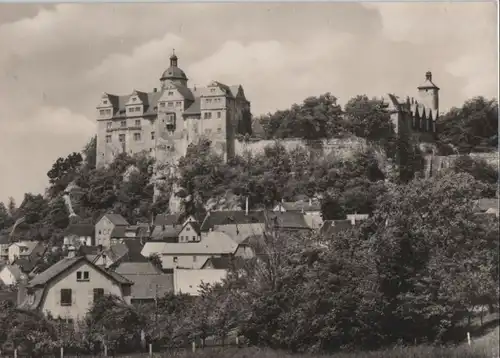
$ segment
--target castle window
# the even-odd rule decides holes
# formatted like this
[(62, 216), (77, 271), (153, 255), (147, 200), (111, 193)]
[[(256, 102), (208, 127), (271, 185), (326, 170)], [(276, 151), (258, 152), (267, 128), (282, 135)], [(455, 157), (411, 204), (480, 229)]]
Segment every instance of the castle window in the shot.
[(120, 124), (121, 127), (126, 127), (126, 121), (121, 121)]
[(106, 135), (106, 143), (111, 143), (112, 138), (111, 135)]
[(107, 129), (111, 129), (112, 127), (112, 122), (107, 122)]
[(139, 107), (135, 107), (135, 111), (138, 112), (142, 111), (141, 110), (141, 108)]
[(219, 110), (217, 113), (217, 118), (221, 119), (219, 118), (221, 118), (221, 113)]
[(129, 112), (134, 112), (135, 110), (135, 108), (134, 107), (130, 107), (129, 110)]
[(109, 115), (111, 114), (111, 109), (106, 109), (106, 114)]
[(206, 98), (206, 102), (207, 104), (211, 104), (212, 103), (212, 99), (210, 98), (208, 98), (207, 100)]
[(211, 119), (212, 117), (212, 113), (210, 112), (205, 112), (204, 115), (204, 119)]
[(141, 126), (141, 120), (135, 120), (135, 126)]
[(174, 93), (171, 91), (169, 91), (168, 94), (170, 96), (172, 96)]
[(173, 107), (173, 102), (168, 102), (167, 107)]
[(153, 132), (155, 131), (151, 132), (151, 140), (155, 140), (155, 132)]
[(165, 102), (161, 102), (160, 105), (160, 107), (165, 107)]
[(100, 110), (100, 113), (99, 111), (100, 115), (104, 115), (105, 114), (105, 110)]
[(140, 141), (141, 139), (141, 133), (134, 133), (134, 140), (136, 141)]
[(125, 134), (120, 134), (119, 137), (119, 142), (123, 143), (124, 141), (125, 143)]
[(181, 107), (182, 103), (183, 102), (178, 101), (180, 102), (176, 102), (176, 107)]

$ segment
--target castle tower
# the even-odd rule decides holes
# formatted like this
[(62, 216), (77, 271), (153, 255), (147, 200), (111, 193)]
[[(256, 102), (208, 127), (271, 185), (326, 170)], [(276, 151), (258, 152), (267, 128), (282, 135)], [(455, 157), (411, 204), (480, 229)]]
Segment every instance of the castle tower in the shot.
[(164, 71), (160, 79), (163, 89), (170, 83), (172, 83), (186, 87), (188, 79), (186, 75), (183, 70), (178, 67), (178, 58), (175, 53), (174, 49), (170, 58), (170, 67)]
[(419, 102), (434, 111), (439, 112), (439, 88), (432, 81), (432, 74), (429, 70), (425, 75), (426, 79), (422, 85), (418, 86)]

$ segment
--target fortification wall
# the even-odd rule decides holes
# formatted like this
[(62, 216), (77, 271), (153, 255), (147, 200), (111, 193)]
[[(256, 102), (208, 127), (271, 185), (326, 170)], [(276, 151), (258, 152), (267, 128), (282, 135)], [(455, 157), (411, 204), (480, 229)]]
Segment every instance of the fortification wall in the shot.
[(307, 141), (300, 139), (267, 140), (250, 141), (248, 142), (240, 141), (236, 141), (235, 146), (235, 155), (241, 155), (248, 151), (254, 154), (259, 154), (263, 153), (266, 147), (278, 143), (284, 146), (288, 151), (300, 148), (305, 148), (316, 151), (319, 154), (327, 155), (333, 153), (342, 157), (349, 157), (356, 151), (365, 149), (367, 145), (366, 141), (361, 138), (355, 137), (348, 137), (346, 138), (336, 138), (312, 141)]

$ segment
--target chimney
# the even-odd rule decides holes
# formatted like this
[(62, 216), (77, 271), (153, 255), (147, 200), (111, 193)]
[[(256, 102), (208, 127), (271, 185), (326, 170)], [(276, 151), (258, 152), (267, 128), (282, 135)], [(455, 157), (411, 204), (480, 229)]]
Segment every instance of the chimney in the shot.
[(247, 195), (245, 202), (245, 215), (248, 215), (249, 211), (249, 200)]
[(67, 257), (70, 258), (74, 258), (76, 255), (76, 250), (74, 246), (72, 245), (71, 244), (68, 248), (68, 253)]

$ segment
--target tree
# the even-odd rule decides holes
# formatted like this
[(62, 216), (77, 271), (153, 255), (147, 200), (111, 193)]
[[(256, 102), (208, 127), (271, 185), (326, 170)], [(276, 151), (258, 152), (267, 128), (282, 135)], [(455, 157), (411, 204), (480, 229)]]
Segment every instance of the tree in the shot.
[(344, 108), (345, 115), (351, 132), (357, 136), (381, 144), (385, 147), (389, 144), (394, 135), (394, 130), (389, 113), (387, 110), (387, 105), (381, 100), (375, 98), (370, 99), (365, 95), (358, 95), (348, 101)]
[(40, 222), (47, 212), (48, 208), (48, 202), (44, 199), (42, 195), (35, 195), (28, 193), (24, 195), (24, 199), (19, 208), (19, 210), (25, 218), (26, 225), (33, 224)]
[(475, 180), (478, 180), (486, 185), (486, 191), (484, 192), (484, 196), (489, 197), (495, 197), (498, 184), (498, 171), (491, 165), (487, 163), (484, 159), (478, 158), (474, 158), (468, 155), (462, 155), (457, 158), (453, 163), (451, 168), (454, 172), (459, 173), (467, 173), (473, 176)]
[(67, 185), (75, 178), (78, 169), (80, 169), (83, 158), (81, 154), (76, 152), (74, 152), (65, 158), (59, 157), (53, 165), (51, 169), (47, 173), (51, 187), (49, 191), (51, 196), (54, 197), (62, 191), (66, 189)]
[(49, 225), (59, 229), (64, 229), (68, 226), (69, 222), (69, 213), (64, 200), (62, 197), (60, 197), (53, 201), (49, 205)]
[(3, 202), (0, 202), (0, 232), (4, 229), (8, 228), (9, 227), (13, 224), (12, 218), (9, 213), (9, 210), (8, 210)]
[(163, 269), (163, 267), (161, 259), (159, 255), (159, 254), (156, 253), (151, 255), (148, 258), (151, 263), (157, 268), (161, 270)]
[(437, 131), (440, 143), (446, 144), (450, 144), (454, 147), (461, 153), (466, 153), (480, 151), (487, 151), (496, 150), (498, 145), (498, 102), (494, 99), (487, 99), (483, 97), (476, 97), (466, 101), (460, 108), (453, 108), (448, 112), (440, 117), (437, 123)]

